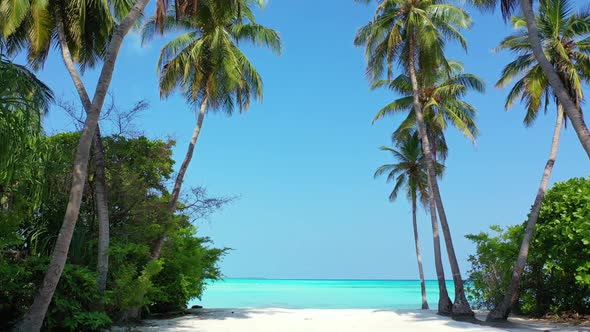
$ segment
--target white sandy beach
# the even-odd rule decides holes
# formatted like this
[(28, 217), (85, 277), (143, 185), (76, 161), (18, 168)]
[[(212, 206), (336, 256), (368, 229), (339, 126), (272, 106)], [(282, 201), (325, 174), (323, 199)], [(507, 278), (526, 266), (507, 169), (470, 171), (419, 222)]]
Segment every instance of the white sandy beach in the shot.
[[(136, 331), (185, 331), (208, 332), (359, 332), (363, 331), (380, 332), (403, 331), (417, 332), (438, 331), (461, 331), (465, 332), (498, 331), (590, 331), (589, 327), (582, 327), (559, 325), (541, 322), (535, 322), (519, 319), (511, 319), (510, 323), (501, 327), (492, 327), (488, 326), (456, 321), (436, 315), (434, 311), (406, 310), (343, 309), (201, 309), (192, 311), (189, 315), (172, 319), (156, 320), (146, 320), (143, 326), (137, 327)], [(477, 318), (484, 318), (482, 314)]]

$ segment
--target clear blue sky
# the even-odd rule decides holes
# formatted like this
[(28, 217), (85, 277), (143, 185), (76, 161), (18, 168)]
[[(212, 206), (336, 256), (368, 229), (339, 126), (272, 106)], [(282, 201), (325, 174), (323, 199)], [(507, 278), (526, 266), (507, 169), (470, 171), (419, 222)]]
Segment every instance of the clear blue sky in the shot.
[[(352, 41), (355, 31), (372, 16), (372, 8), (350, 1), (270, 0), (268, 6), (258, 14), (258, 21), (279, 30), (284, 42), (284, 55), (277, 57), (267, 50), (244, 48), (263, 77), (265, 84), (265, 101), (253, 105), (248, 113), (231, 117), (211, 113), (205, 120), (204, 128), (184, 186), (205, 185), (212, 194), (241, 195), (240, 199), (209, 220), (199, 224), (201, 234), (212, 237), (216, 245), (235, 248), (220, 265), (227, 277), (413, 279), (417, 277), (409, 204), (402, 198), (393, 205), (386, 200), (391, 189), (383, 179), (372, 180), (375, 168), (391, 159), (377, 147), (390, 143), (390, 133), (401, 119), (392, 117), (372, 126), (371, 120), (376, 110), (395, 97), (388, 91), (371, 92), (364, 75), (365, 62), (362, 49), (354, 48)], [(471, 95), (467, 98), (479, 109), (478, 123), (482, 133), (476, 148), (452, 130), (447, 133), (451, 150), (441, 187), (462, 271), (465, 276), (469, 266), (466, 258), (475, 249), (463, 235), (484, 230), (491, 224), (512, 225), (523, 221), (532, 202), (548, 154), (555, 112), (539, 118), (533, 129), (522, 126), (523, 111), (521, 105), (506, 113), (503, 108), (506, 91), (492, 87), (502, 67), (510, 58), (508, 54), (496, 54), (492, 50), (509, 31), (498, 15), (481, 15), (473, 11), (474, 28), (465, 34), (469, 43), (468, 55), (451, 46), (449, 55), (464, 62), (467, 70), (484, 78), (489, 86), (486, 95)], [(141, 98), (148, 100), (152, 107), (140, 117), (139, 126), (151, 138), (175, 138), (178, 142), (174, 157), (180, 164), (194, 125), (194, 116), (178, 95), (163, 101), (159, 100), (155, 67), (162, 39), (142, 49), (136, 35), (129, 35), (119, 56), (111, 88), (121, 106), (129, 105)], [(587, 175), (589, 162), (572, 131), (569, 127), (564, 134), (552, 182)], [(62, 98), (76, 100), (77, 96), (58, 54), (54, 52), (40, 75)], [(434, 278), (430, 221), (422, 213), (419, 217), (421, 239), (427, 278)], [(57, 108), (45, 119), (46, 130), (50, 133), (72, 129), (71, 121)], [(89, 70), (84, 77), (92, 95), (97, 74)]]

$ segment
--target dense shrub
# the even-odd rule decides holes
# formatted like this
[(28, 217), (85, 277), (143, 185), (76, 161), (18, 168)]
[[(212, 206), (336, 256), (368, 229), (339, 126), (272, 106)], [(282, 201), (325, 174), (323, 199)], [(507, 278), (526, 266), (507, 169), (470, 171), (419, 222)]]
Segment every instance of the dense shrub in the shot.
[[(514, 311), (528, 315), (541, 316), (551, 313), (556, 314), (571, 313), (590, 314), (590, 179), (577, 178), (561, 183), (555, 184), (547, 193), (542, 206), (522, 281), (520, 295)], [(473, 300), (479, 307), (489, 307), (500, 300), (510, 280), (512, 267), (516, 258), (524, 229), (524, 224), (503, 230), (496, 226), (492, 227), (493, 234), (484, 233), (466, 236), (477, 245), (477, 252), (468, 259), (472, 263), (470, 291)]]
[[(46, 324), (47, 330), (65, 330), (74, 331), (83, 330), (94, 331), (109, 325), (112, 321), (106, 313), (96, 310), (96, 304), (100, 302), (101, 296), (98, 291), (96, 281), (96, 274), (87, 268), (82, 266), (67, 264), (49, 309)], [(2, 320), (0, 324), (0, 329), (6, 328), (12, 324), (24, 313), (34, 298), (44, 275), (48, 262), (46, 257), (40, 258), (32, 256), (18, 262), (4, 259), (0, 263), (0, 285), (2, 285), (2, 293), (0, 299), (0, 316), (12, 318), (8, 321)]]
[[(198, 190), (199, 197), (190, 194), (182, 196), (186, 202), (180, 202), (181, 209), (172, 215), (166, 207), (169, 197), (166, 184), (173, 172), (172, 148), (174, 143), (148, 139), (144, 137), (131, 138), (112, 136), (104, 138), (107, 186), (109, 190), (110, 235), (109, 272), (106, 291), (101, 294), (97, 286), (96, 264), (98, 231), (93, 188), (94, 166), (91, 162), (79, 217), (70, 247), (68, 261), (49, 309), (43, 328), (56, 331), (88, 331), (99, 330), (124, 317), (127, 310), (138, 307), (155, 312), (183, 309), (191, 298), (201, 296), (206, 279), (217, 279), (221, 275), (217, 265), (226, 250), (211, 248), (209, 239), (198, 237), (196, 228), (191, 222), (208, 215), (223, 206), (229, 199), (208, 198), (204, 189)], [(68, 198), (74, 152), (79, 136), (76, 132), (44, 137), (41, 145), (36, 148), (37, 158), (27, 157), (27, 162), (17, 164), (12, 177), (0, 177), (0, 295), (0, 318), (0, 329), (8, 328), (26, 312), (41, 284), (63, 217)], [(164, 232), (168, 238), (160, 260), (149, 263), (151, 247), (157, 238)], [(26, 182), (20, 179), (35, 174), (34, 178)]]

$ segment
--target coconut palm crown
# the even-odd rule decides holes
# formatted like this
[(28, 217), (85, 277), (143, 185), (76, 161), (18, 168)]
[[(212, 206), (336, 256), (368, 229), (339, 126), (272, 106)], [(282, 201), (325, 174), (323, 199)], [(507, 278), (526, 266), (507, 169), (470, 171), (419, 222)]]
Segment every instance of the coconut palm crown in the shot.
[[(544, 50), (547, 58), (552, 62), (569, 94), (579, 107), (584, 98), (582, 84), (590, 82), (590, 12), (586, 10), (574, 12), (570, 1), (564, 0), (544, 0), (541, 4), (537, 21)], [(528, 32), (526, 28), (526, 21), (521, 17), (512, 17), (513, 27), (519, 31), (504, 39), (499, 46), (497, 50), (509, 50), (517, 56), (515, 60), (511, 62), (503, 69), (501, 77), (495, 86), (504, 87), (516, 80), (509, 93), (505, 105), (508, 110), (518, 101), (522, 102), (526, 108), (524, 123), (528, 126), (532, 125), (541, 110), (547, 111), (548, 105), (552, 102), (558, 102), (544, 73), (534, 57), (528, 38)]]
[[(434, 75), (418, 73), (420, 91), (419, 95), (426, 121), (427, 132), (435, 155), (442, 161), (446, 160), (448, 149), (444, 133), (450, 124), (462, 134), (475, 144), (479, 131), (475, 121), (477, 111), (475, 107), (463, 99), (468, 92), (472, 90), (482, 93), (485, 91), (485, 84), (482, 79), (475, 75), (466, 73), (461, 63), (456, 61), (447, 61), (452, 71), (448, 74), (443, 71), (436, 71)], [(401, 137), (409, 134), (416, 129), (416, 117), (413, 107), (413, 91), (409, 76), (402, 74), (392, 80), (381, 80), (373, 83), (372, 88), (387, 87), (401, 96), (378, 111), (373, 120), (374, 122), (387, 116), (403, 112), (409, 114), (393, 134), (394, 141)]]
[[(204, 0), (199, 2), (197, 14), (177, 19), (172, 9), (164, 22), (164, 32), (181, 31), (181, 35), (164, 45), (157, 64), (161, 97), (166, 97), (178, 90), (184, 95), (189, 103), (196, 103), (206, 97), (208, 107), (217, 110), (223, 109), (229, 115), (236, 108), (240, 111), (247, 110), (252, 99), (261, 99), (263, 88), (262, 79), (253, 65), (237, 45), (241, 42), (248, 41), (258, 45), (265, 45), (280, 54), (281, 42), (278, 32), (256, 23), (250, 4), (260, 5), (259, 1), (239, 0), (235, 6), (226, 6), (222, 1)], [(156, 18), (147, 21), (142, 31), (142, 42), (150, 41), (158, 31)]]

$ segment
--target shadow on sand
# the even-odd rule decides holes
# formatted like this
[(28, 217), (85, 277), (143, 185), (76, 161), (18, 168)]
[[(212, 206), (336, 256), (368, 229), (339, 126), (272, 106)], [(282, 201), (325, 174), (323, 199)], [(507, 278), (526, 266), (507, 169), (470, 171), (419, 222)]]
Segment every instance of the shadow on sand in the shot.
[[(478, 312), (476, 317), (465, 320), (454, 320), (448, 317), (438, 315), (432, 310), (388, 310), (366, 309), (337, 310), (325, 309), (266, 309), (242, 308), (240, 309), (190, 309), (184, 315), (174, 318), (145, 320), (142, 325), (133, 327), (129, 331), (197, 331), (204, 332), (208, 331), (207, 326), (223, 327), (227, 324), (235, 324), (235, 320), (252, 320), (239, 324), (243, 327), (254, 322), (266, 321), (266, 317), (275, 321), (287, 324), (286, 329), (290, 323), (307, 321), (308, 327), (315, 327), (320, 320), (329, 326), (341, 324), (344, 320), (353, 324), (360, 312), (363, 318), (375, 314), (388, 322), (401, 322), (401, 326), (421, 328), (436, 326), (432, 323), (439, 323), (451, 330), (478, 331), (550, 331), (554, 332), (577, 331), (590, 331), (587, 327), (576, 327), (552, 324), (545, 322), (533, 322), (528, 320), (520, 319), (502, 323), (491, 323), (485, 322), (485, 312)], [(250, 331), (257, 331), (258, 326), (254, 323), (254, 329), (246, 329)], [(222, 328), (214, 331), (230, 331)], [(361, 329), (351, 329), (351, 331), (365, 331)], [(126, 331), (126, 329), (120, 330), (114, 329), (114, 331)], [(323, 312), (318, 317), (317, 312)], [(284, 331), (293, 331), (288, 328)]]

